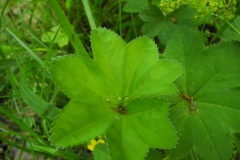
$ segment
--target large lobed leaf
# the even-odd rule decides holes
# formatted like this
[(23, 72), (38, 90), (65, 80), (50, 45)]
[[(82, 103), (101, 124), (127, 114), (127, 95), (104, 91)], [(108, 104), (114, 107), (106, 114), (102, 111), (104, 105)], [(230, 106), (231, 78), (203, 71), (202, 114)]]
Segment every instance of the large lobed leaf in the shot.
[(174, 94), (176, 91), (176, 87), (172, 82), (179, 76), (182, 71), (181, 65), (177, 62), (158, 59), (158, 53), (157, 48), (153, 41), (146, 37), (141, 37), (132, 41), (127, 44), (117, 35), (109, 30), (100, 28), (93, 31), (91, 35), (91, 40), (94, 59), (72, 55), (57, 58), (52, 61), (49, 66), (49, 72), (52, 78), (56, 83), (71, 100), (55, 121), (51, 133), (50, 141), (58, 147), (65, 147), (85, 142), (90, 139), (102, 134), (106, 134), (106, 139), (109, 146), (110, 155), (113, 160), (117, 159), (134, 160), (142, 159), (146, 156), (149, 147), (170, 148), (175, 146), (177, 138), (174, 130), (168, 118), (168, 103), (158, 97), (163, 95)]
[(240, 93), (240, 76), (239, 72), (240, 68), (240, 56), (239, 52), (240, 48), (240, 43), (236, 42), (223, 42), (212, 46), (204, 47), (204, 45), (197, 33), (188, 28), (183, 28), (175, 32), (168, 43), (165, 53), (165, 58), (176, 60), (181, 62), (185, 69), (182, 75), (174, 83), (179, 86), (181, 94), (187, 94), (189, 97), (193, 97), (194, 103), (193, 107), (186, 99), (182, 98), (176, 105), (171, 108), (170, 115), (172, 121), (178, 132), (180, 138), (176, 149), (171, 154), (172, 157), (182, 157), (188, 153), (192, 149), (204, 159), (208, 160), (219, 159), (230, 159), (232, 153), (233, 143), (233, 133), (240, 131), (239, 123), (240, 121), (240, 97), (238, 96)]

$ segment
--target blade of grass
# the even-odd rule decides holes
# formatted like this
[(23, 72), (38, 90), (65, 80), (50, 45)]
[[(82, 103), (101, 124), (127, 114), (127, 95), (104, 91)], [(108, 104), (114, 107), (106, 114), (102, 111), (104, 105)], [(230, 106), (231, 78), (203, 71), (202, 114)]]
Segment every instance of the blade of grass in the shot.
[(4, 3), (6, 4), (2, 7), (1, 15), (4, 15), (5, 10), (10, 0), (8, 0)]
[(6, 60), (0, 60), (0, 69), (7, 67), (16, 66), (17, 66), (17, 64), (15, 60), (13, 59), (8, 59)]
[[(10, 141), (5, 138), (2, 137), (4, 136), (0, 136), (0, 140), (5, 143), (9, 145), (9, 146), (13, 146), (22, 150), (23, 151), (30, 152), (32, 151), (21, 146), (17, 143)], [(1, 134), (0, 133), (0, 135), (1, 135)]]
[(132, 25), (131, 25), (133, 29), (134, 36), (137, 37), (138, 35), (137, 34), (136, 23), (132, 13), (131, 14)]
[(22, 76), (20, 82), (20, 94), (22, 98), (25, 102), (27, 104), (36, 112), (40, 115), (50, 120), (54, 120), (55, 118), (58, 114), (60, 110), (59, 108), (55, 107), (48, 103), (38, 96), (31, 91), (28, 87), (25, 82), (26, 82), (26, 78), (24, 73), (23, 71)]
[(0, 140), (5, 143), (12, 147), (14, 146), (15, 147), (21, 150), (21, 152), (23, 151), (34, 154), (34, 155), (36, 154), (40, 154), (44, 155), (48, 157), (51, 156), (51, 157), (55, 155), (53, 155), (47, 154), (46, 152), (42, 152), (37, 149), (33, 148), (34, 147), (32, 144), (31, 148), (27, 146), (28, 147), (21, 147), (23, 146), (19, 145), (19, 142), (17, 143), (9, 140), (0, 136)]
[(240, 35), (240, 33), (230, 22), (226, 21), (231, 28), (239, 35)]
[[(8, 46), (2, 45), (4, 46), (0, 46), (0, 49), (2, 49), (2, 51), (6, 54), (14, 52), (21, 52), (26, 50), (23, 48), (16, 47), (12, 46)], [(48, 50), (47, 46), (46, 45), (42, 46), (45, 48), (35, 48), (31, 50), (33, 51), (38, 51), (47, 52)], [(32, 36), (38, 43), (42, 45), (42, 42), (40, 43), (39, 40), (35, 39), (37, 38), (35, 37), (31, 34), (29, 32), (30, 36)], [(62, 51), (58, 50), (53, 50), (54, 52), (61, 53), (65, 53), (67, 52), (60, 50)]]
[(82, 43), (75, 32), (73, 27), (69, 22), (67, 18), (60, 7), (57, 1), (55, 0), (50, 0), (49, 2), (55, 12), (55, 13), (58, 18), (62, 28), (67, 35), (75, 50), (76, 54), (83, 56), (88, 56), (88, 54), (85, 49)]
[(0, 123), (0, 132), (1, 130), (0, 135), (3, 135), (0, 137), (5, 137), (3, 136), (8, 137), (18, 137), (19, 139), (27, 141), (28, 139), (28, 135), (27, 135), (23, 133), (16, 132), (10, 129), (6, 126), (5, 126)]
[[(222, 33), (226, 30), (230, 23), (234, 21), (234, 20), (237, 16), (237, 15), (232, 19), (231, 18), (230, 22), (227, 20), (225, 20), (225, 21), (221, 27), (222, 28), (218, 29), (218, 31), (213, 37), (210, 41), (210, 43), (213, 43), (221, 34), (222, 36)], [(224, 18), (215, 14), (213, 14), (213, 15), (222, 19), (223, 21), (224, 19)], [(240, 12), (240, 8), (238, 8), (236, 12)]]
[(44, 139), (35, 132), (25, 124), (22, 122), (22, 120), (16, 117), (11, 113), (8, 111), (2, 106), (0, 106), (0, 112), (1, 112), (7, 116), (9, 118), (21, 128), (30, 133), (31, 135), (40, 140), (46, 144), (48, 144)]
[(95, 29), (96, 27), (95, 21), (90, 8), (89, 4), (89, 0), (82, 0), (82, 1), (86, 15), (87, 15), (87, 18), (91, 28), (91, 30)]
[(6, 46), (2, 45), (4, 46), (0, 46), (0, 47), (4, 53), (12, 53), (14, 51), (15, 52), (24, 51), (24, 49), (22, 48), (16, 47)]
[(66, 159), (73, 160), (77, 159), (75, 160), (82, 159), (76, 154), (65, 151), (59, 151), (56, 149), (48, 147), (36, 145), (32, 146), (35, 148), (33, 149), (39, 152), (47, 153), (47, 154), (60, 157)]
[[(62, 27), (59, 27), (53, 38), (49, 48), (48, 47), (47, 57), (45, 61), (46, 65), (50, 60), (53, 52), (52, 51), (53, 45), (54, 47), (54, 42), (61, 28)], [(44, 133), (47, 137), (49, 137), (49, 133), (47, 128), (46, 121), (45, 119), (41, 119), (41, 122)], [(40, 104), (42, 107), (44, 102), (46, 106), (46, 102), (44, 101), (43, 100), (42, 98), (44, 90), (44, 87), (41, 87), (41, 92), (40, 96), (41, 100)], [(45, 82), (46, 76), (47, 75), (46, 70), (47, 70), (46, 68), (47, 66), (45, 65), (44, 69), (44, 73), (42, 79), (42, 84), (46, 83)], [(53, 114), (56, 114), (50, 118), (55, 118), (59, 112), (60, 111), (55, 110), (57, 111), (51, 111), (53, 112), (57, 112)], [(52, 94), (56, 96), (56, 93)], [(52, 108), (54, 107), (52, 106), (51, 106)]]
[(121, 0), (119, 0), (119, 17), (118, 15), (119, 29), (120, 33), (119, 33), (122, 38), (122, 4)]
[(26, 52), (27, 50), (31, 57), (34, 58), (43, 68), (45, 64), (44, 63), (30, 48), (22, 41), (13, 33), (7, 28), (6, 27), (6, 31), (15, 38), (22, 47), (25, 48)]
[[(17, 85), (18, 83), (18, 82), (14, 76), (13, 72), (10, 71), (12, 70), (8, 69), (10, 68), (5, 66), (5, 70), (7, 74), (8, 78), (9, 81), (12, 87), (13, 91), (13, 95), (18, 95), (19, 95), (19, 91), (18, 91), (16, 83)], [(0, 49), (0, 57), (4, 60), (6, 60), (5, 56), (1, 48)], [(17, 112), (20, 116), (19, 112), (19, 109), (17, 105), (14, 105), (17, 107), (15, 107), (17, 111)], [(17, 99), (19, 99), (18, 96), (17, 97)], [(16, 101), (15, 99), (14, 97), (14, 101)]]

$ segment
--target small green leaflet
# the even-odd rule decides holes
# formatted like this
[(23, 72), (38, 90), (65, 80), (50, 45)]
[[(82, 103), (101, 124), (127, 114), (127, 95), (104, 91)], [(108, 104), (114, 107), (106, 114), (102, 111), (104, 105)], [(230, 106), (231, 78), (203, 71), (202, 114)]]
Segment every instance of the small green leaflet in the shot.
[(240, 96), (239, 98), (240, 92), (240, 42), (224, 42), (211, 46), (205, 47), (199, 35), (194, 31), (184, 26), (183, 28), (174, 33), (167, 45), (166, 50), (164, 54), (167, 59), (172, 59), (181, 62), (185, 69), (183, 73), (175, 82), (181, 92), (186, 94), (194, 99), (195, 112), (191, 112), (190, 108), (191, 104), (186, 99), (182, 98), (176, 105), (171, 107), (170, 114), (171, 119), (178, 132), (179, 138), (177, 147), (170, 155), (170, 157), (180, 158), (186, 155), (192, 150), (205, 160), (211, 160), (216, 159), (223, 160), (230, 159), (232, 153), (233, 143), (233, 134), (236, 132), (240, 132)]
[(67, 36), (62, 30), (63, 29), (59, 28), (59, 26), (55, 26), (50, 29), (52, 30), (45, 33), (41, 36), (41, 40), (44, 42), (49, 43), (57, 43), (60, 48), (61, 48), (67, 45), (69, 40)]
[(197, 27), (197, 26), (194, 21), (195, 10), (191, 8), (187, 5), (183, 5), (181, 6), (175, 11), (168, 16), (167, 17), (163, 15), (162, 11), (155, 5), (151, 4), (149, 4), (144, 10), (140, 11), (140, 18), (145, 22), (143, 26), (142, 30), (144, 34), (150, 37), (158, 36), (162, 44), (166, 44), (172, 33), (180, 27), (182, 26)]
[[(137, 160), (144, 159), (148, 151), (149, 147), (156, 148), (171, 148), (175, 146), (177, 141), (177, 137), (175, 131), (167, 117), (169, 104), (165, 100), (158, 98), (160, 96), (173, 94), (177, 91), (176, 86), (172, 83), (182, 72), (181, 64), (175, 61), (159, 60), (157, 47), (152, 40), (144, 36), (136, 39), (127, 44), (116, 34), (106, 29), (100, 28), (92, 31), (91, 38), (92, 50), (94, 55), (94, 59), (73, 55), (63, 56), (52, 60), (49, 66), (48, 70), (52, 78), (55, 82), (71, 100), (61, 112), (55, 121), (51, 130), (51, 134), (50, 141), (57, 147), (64, 147), (76, 145), (87, 141), (102, 134), (106, 134), (106, 140), (109, 147), (110, 155), (113, 160), (123, 159), (126, 160)], [(128, 114), (121, 114), (122, 111)]]
[(227, 40), (238, 40), (239, 42), (240, 38), (240, 32), (239, 34), (240, 26), (240, 17), (239, 15), (235, 17), (233, 21), (232, 21), (230, 25), (228, 24), (227, 30), (226, 28), (222, 35), (222, 39)]
[(109, 154), (109, 149), (108, 149), (106, 144), (99, 143), (99, 145), (98, 143), (94, 149), (93, 154), (94, 160), (111, 160), (111, 158)]
[(147, 6), (148, 2), (148, 0), (137, 0), (139, 1), (133, 0), (124, 0), (127, 1), (123, 9), (124, 11), (129, 12), (137, 12), (141, 10), (142, 9)]

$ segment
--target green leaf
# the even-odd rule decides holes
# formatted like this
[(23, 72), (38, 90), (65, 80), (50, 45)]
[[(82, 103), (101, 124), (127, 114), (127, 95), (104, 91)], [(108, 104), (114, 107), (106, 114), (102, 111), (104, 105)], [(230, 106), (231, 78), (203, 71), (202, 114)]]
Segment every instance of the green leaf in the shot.
[[(127, 44), (116, 34), (106, 29), (99, 28), (93, 31), (91, 35), (91, 40), (94, 59), (74, 55), (59, 57), (55, 59), (51, 62), (48, 70), (52, 78), (63, 91), (68, 96), (72, 99), (58, 116), (51, 131), (52, 135), (50, 141), (58, 147), (66, 147), (82, 143), (90, 139), (106, 133), (106, 138), (112, 159), (127, 159), (136, 160), (142, 159), (146, 156), (149, 147), (170, 148), (175, 146), (177, 139), (175, 132), (168, 118), (168, 108), (169, 104), (162, 99), (158, 99), (157, 97), (176, 93), (176, 87), (172, 82), (182, 73), (182, 68), (180, 64), (173, 61), (159, 60), (157, 47), (152, 40), (144, 36), (136, 39)], [(133, 147), (138, 149), (132, 151)]]
[(163, 160), (164, 158), (160, 151), (159, 151), (155, 149), (150, 149), (148, 154), (146, 158), (146, 160)]
[(238, 40), (239, 42), (240, 38), (240, 33), (239, 35), (240, 31), (240, 16), (237, 16), (231, 24), (233, 26), (228, 26), (223, 33), (222, 37), (221, 38), (225, 40)]
[(175, 11), (169, 15), (168, 16), (164, 16), (162, 12), (157, 6), (150, 4), (149, 4), (146, 9), (142, 10), (140, 13), (140, 17), (145, 23), (143, 26), (142, 30), (144, 34), (150, 37), (158, 36), (162, 44), (166, 44), (172, 33), (180, 27), (183, 26), (188, 26), (192, 28), (196, 27), (197, 26), (193, 20), (193, 18), (195, 14), (195, 10), (191, 8), (187, 5), (183, 5), (181, 6)]
[(108, 148), (106, 144), (99, 143), (99, 145), (98, 143), (94, 149), (93, 154), (94, 160), (111, 160), (111, 159)]
[(64, 34), (64, 33), (61, 28), (58, 32), (59, 26), (54, 26), (56, 27), (51, 28), (51, 31), (44, 33), (41, 38), (42, 41), (45, 42), (51, 43), (54, 39), (55, 34), (56, 35), (56, 39), (55, 39), (54, 43), (57, 43), (59, 47), (63, 47), (67, 45), (69, 40), (66, 34)]
[(198, 34), (194, 31), (185, 27), (174, 33), (170, 40), (168, 43), (165, 53), (165, 58), (176, 60), (181, 62), (186, 70), (183, 73), (174, 83), (179, 87), (182, 94), (186, 94), (190, 97), (193, 97), (190, 101), (183, 98), (174, 106), (171, 109), (170, 116), (172, 121), (178, 132), (180, 139), (176, 150), (173, 151), (172, 157), (181, 157), (187, 154), (192, 149), (204, 159), (210, 160), (215, 159), (230, 159), (232, 153), (233, 143), (233, 133), (240, 131), (239, 123), (240, 111), (239, 102), (240, 104), (240, 98), (236, 95), (240, 95), (239, 85), (240, 73), (239, 75), (240, 65), (240, 53), (239, 55), (240, 46), (238, 42), (230, 42), (220, 43), (209, 47), (205, 47)]
[[(114, 112), (113, 112), (107, 108), (110, 108), (110, 104), (104, 102), (104, 100), (96, 96), (92, 96), (92, 102), (84, 101), (80, 102), (76, 100), (72, 100), (67, 104), (66, 108), (62, 111), (57, 119), (54, 123), (54, 126), (51, 131), (54, 134), (50, 137), (50, 141), (58, 147), (65, 147), (71, 145), (76, 145), (99, 135), (105, 132), (106, 130), (111, 124), (114, 119)], [(102, 105), (96, 105), (100, 103)]]
[(123, 9), (124, 11), (129, 12), (137, 12), (141, 10), (142, 9), (147, 6), (148, 2), (148, 0), (137, 0), (139, 1), (131, 0), (124, 0), (127, 1)]
[[(170, 148), (174, 146), (176, 142), (177, 138), (174, 130), (170, 122), (167, 117), (168, 113), (168, 108), (169, 104), (164, 101), (165, 100), (155, 98), (151, 99), (144, 98), (146, 99), (140, 99), (134, 100), (126, 104), (126, 109), (129, 113), (129, 115), (117, 116), (112, 128), (111, 126), (106, 135), (107, 135), (107, 139), (112, 159), (136, 160), (143, 159), (147, 152), (149, 147), (154, 148)], [(129, 148), (135, 148), (133, 150)]]

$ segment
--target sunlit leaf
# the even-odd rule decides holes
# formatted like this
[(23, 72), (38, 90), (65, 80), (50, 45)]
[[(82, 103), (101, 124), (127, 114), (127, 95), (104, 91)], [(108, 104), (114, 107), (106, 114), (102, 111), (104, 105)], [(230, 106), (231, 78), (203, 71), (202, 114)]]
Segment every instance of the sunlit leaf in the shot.
[(58, 116), (51, 131), (52, 135), (49, 140), (58, 147), (65, 147), (74, 145), (85, 142), (90, 139), (106, 133), (106, 139), (112, 159), (138, 160), (144, 158), (148, 151), (149, 147), (158, 148), (171, 148), (175, 146), (177, 139), (175, 131), (168, 118), (168, 111), (169, 103), (162, 99), (157, 98), (160, 96), (172, 94), (176, 93), (176, 87), (172, 82), (181, 74), (182, 68), (180, 64), (174, 61), (159, 60), (157, 47), (152, 40), (144, 36), (136, 39), (127, 44), (116, 34), (106, 29), (99, 28), (93, 31), (91, 35), (91, 40), (94, 59), (74, 55), (59, 57), (55, 59), (51, 62), (48, 70), (55, 82), (71, 100), (62, 112)]

